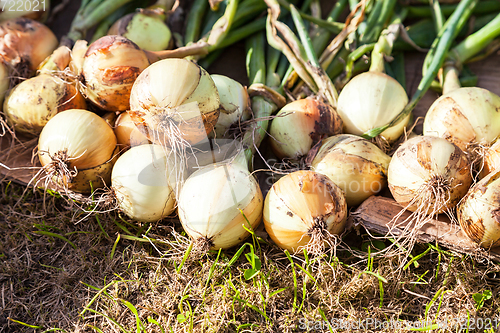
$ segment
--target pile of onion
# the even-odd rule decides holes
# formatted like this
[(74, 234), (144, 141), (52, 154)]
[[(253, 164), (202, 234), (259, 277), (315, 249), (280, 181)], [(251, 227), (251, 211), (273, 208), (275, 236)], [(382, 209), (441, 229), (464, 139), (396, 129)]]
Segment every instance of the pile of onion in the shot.
[(120, 209), (132, 219), (144, 222), (149, 222), (156, 221), (171, 214), (175, 208), (176, 171), (172, 169), (173, 165), (169, 161), (169, 156), (161, 146), (152, 144), (145, 144), (139, 146), (133, 147), (121, 155), (117, 160), (112, 170), (111, 181), (113, 190)]
[(284, 106), (277, 114), (271, 123), (270, 130), (270, 144), (273, 151), (278, 158), (282, 159), (287, 158), (293, 161), (297, 161), (306, 156), (312, 147), (326, 137), (341, 133), (343, 124), (342, 120), (332, 106), (316, 100), (307, 98), (294, 101)]
[(342, 189), (345, 194), (348, 206), (355, 206), (360, 204), (370, 196), (382, 190), (387, 185), (387, 170), (391, 158), (374, 144), (360, 137), (347, 134), (341, 134), (324, 139), (317, 154), (311, 164), (311, 169), (327, 176), (338, 186)]
[(112, 129), (107, 122), (93, 112), (77, 109), (71, 109), (57, 114), (47, 122), (40, 135), (38, 143), (38, 155), (43, 168), (47, 175), (47, 180), (54, 180), (59, 186), (76, 192), (89, 193), (94, 189), (110, 184), (111, 173), (112, 167), (117, 155), (116, 138)]
[(428, 215), (433, 216), (448, 211), (456, 206), (461, 199), (467, 192), (472, 182), (472, 178), (470, 166), (467, 156), (458, 146), (442, 138), (427, 136), (419, 136), (408, 140), (397, 149), (391, 160), (388, 170), (388, 184), (391, 192), (396, 201), (409, 210), (417, 213), (417, 217)]
[(296, 171), (281, 178), (275, 183), (267, 194), (264, 205), (264, 212), (263, 217), (266, 230), (274, 242), (281, 248), (293, 252), (301, 251), (305, 247), (309, 253), (320, 254), (331, 242), (333, 234), (341, 234), (344, 230), (348, 213), (346, 200), (342, 190), (331, 181), (327, 176), (311, 171)]

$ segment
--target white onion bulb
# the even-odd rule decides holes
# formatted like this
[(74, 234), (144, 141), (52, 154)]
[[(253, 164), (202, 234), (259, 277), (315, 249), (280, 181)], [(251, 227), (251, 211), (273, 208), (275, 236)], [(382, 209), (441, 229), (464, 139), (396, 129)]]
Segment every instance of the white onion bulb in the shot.
[(338, 186), (344, 191), (348, 206), (357, 206), (370, 196), (382, 190), (387, 185), (387, 170), (391, 158), (374, 144), (360, 137), (347, 134), (340, 134), (323, 140), (322, 144), (317, 154), (311, 164), (311, 169), (327, 176)]
[(133, 85), (130, 97), (130, 108), (129, 112), (134, 122), (151, 141), (166, 146), (173, 146), (195, 144), (206, 138), (207, 134), (211, 132), (218, 119), (220, 107), (220, 99), (214, 82), (208, 73), (202, 68), (193, 62), (183, 59), (170, 58), (158, 61), (151, 65), (141, 73)]
[(342, 190), (337, 186), (326, 176), (312, 171), (296, 171), (281, 178), (275, 183), (267, 194), (264, 205), (264, 212), (263, 217), (266, 230), (272, 239), (280, 248), (295, 252), (300, 251), (304, 246), (309, 252), (316, 253), (322, 252), (332, 234), (338, 234), (343, 233), (348, 213), (346, 201)]
[(500, 208), (499, 204), (500, 200), (500, 171), (496, 170), (485, 177), (471, 188), (458, 206), (457, 213), (458, 219), (461, 227), (467, 236), (476, 243), (486, 248), (500, 246)]
[(307, 155), (311, 148), (325, 137), (341, 133), (343, 124), (342, 120), (337, 113), (334, 108), (322, 102), (312, 99), (307, 98), (294, 101), (284, 106), (277, 114), (271, 123), (270, 127), (271, 147), (276, 156), (281, 159), (286, 158), (297, 160)]
[[(388, 124), (395, 119), (408, 103), (408, 98), (405, 90), (396, 80), (384, 73), (370, 71), (362, 73), (351, 79), (341, 91), (338, 98), (337, 111), (344, 123), (344, 132), (350, 134), (361, 135), (373, 129), (384, 126)], [(379, 135), (387, 143), (392, 143), (398, 139), (403, 133), (411, 117), (411, 113), (407, 117), (394, 126), (387, 129)]]
[(483, 155), (475, 149), (488, 147), (500, 134), (500, 97), (497, 95), (485, 89), (476, 87), (464, 87), (452, 91), (446, 94), (441, 96), (432, 104), (427, 113), (424, 121), (423, 130), (424, 135), (431, 136), (436, 136), (444, 138), (455, 144), (464, 151), (471, 155), (471, 160)]
[(112, 187), (119, 205), (120, 209), (132, 219), (144, 222), (149, 222), (156, 221), (171, 214), (175, 208), (175, 170), (172, 168), (174, 164), (169, 163), (169, 156), (161, 146), (152, 144), (144, 144), (144, 145), (133, 147), (121, 155), (117, 160), (113, 168), (111, 178)]
[(392, 157), (388, 170), (388, 180), (389, 188), (395, 200), (410, 211), (417, 211), (426, 215), (435, 215), (446, 211), (454, 207), (466, 193), (472, 182), (470, 166), (466, 154), (457, 146), (443, 138), (424, 136), (419, 136), (406, 141), (400, 146)]
[(72, 109), (57, 114), (47, 122), (40, 135), (38, 145), (38, 154), (41, 164), (49, 175), (60, 185), (73, 191), (87, 193), (96, 188), (109, 185), (112, 167), (117, 155), (115, 150), (116, 146), (116, 138), (111, 127), (100, 117), (94, 113), (86, 110)]
[(250, 99), (245, 87), (235, 80), (223, 75), (212, 74), (211, 76), (217, 88), (219, 94), (221, 105), (220, 113), (216, 124), (214, 127), (212, 134), (217, 138), (225, 138), (230, 136), (228, 130), (233, 126), (237, 126), (241, 122), (250, 119), (251, 115)]
[(237, 157), (234, 161), (214, 164), (206, 166), (196, 171), (188, 177), (181, 190), (178, 201), (178, 209), (179, 217), (185, 231), (195, 241), (195, 247), (205, 250), (212, 249), (227, 249), (240, 243), (250, 234), (244, 229), (256, 229), (262, 218), (263, 197), (259, 186), (257, 182), (247, 169), (244, 159)]

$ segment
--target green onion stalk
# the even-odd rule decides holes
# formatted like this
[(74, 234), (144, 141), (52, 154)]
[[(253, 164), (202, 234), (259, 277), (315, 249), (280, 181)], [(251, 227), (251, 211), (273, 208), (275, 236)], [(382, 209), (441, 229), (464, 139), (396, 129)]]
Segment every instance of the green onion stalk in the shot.
[(435, 40), (424, 63), (423, 76), (415, 92), (410, 100), (399, 114), (390, 122), (382, 126), (370, 130), (364, 133), (364, 138), (374, 138), (378, 136), (383, 132), (389, 128), (399, 125), (401, 121), (408, 118), (412, 111), (431, 85), (438, 72), (443, 65), (446, 56), (450, 47), (457, 35), (460, 29), (470, 16), (478, 0), (462, 0), (453, 13), (445, 23)]
[(496, 157), (500, 151), (500, 142), (495, 143), (500, 133), (500, 96), (486, 89), (478, 87), (463, 87), (459, 76), (462, 70), (463, 64), (472, 60), (474, 56), (493, 44), (498, 44), (496, 39), (500, 34), (500, 13), (493, 20), (481, 29), (469, 36), (449, 51), (444, 61), (440, 75), (443, 95), (438, 98), (430, 107), (425, 116), (423, 130), (425, 135), (442, 137), (454, 143), (466, 153), (481, 177), (484, 177), (487, 173), (500, 166)]
[(98, 24), (108, 16), (123, 6), (132, 1), (133, 0), (82, 0), (80, 7), (73, 20), (68, 34), (62, 38), (61, 45), (67, 46), (71, 48), (76, 41), (79, 40), (84, 39), (88, 30)]

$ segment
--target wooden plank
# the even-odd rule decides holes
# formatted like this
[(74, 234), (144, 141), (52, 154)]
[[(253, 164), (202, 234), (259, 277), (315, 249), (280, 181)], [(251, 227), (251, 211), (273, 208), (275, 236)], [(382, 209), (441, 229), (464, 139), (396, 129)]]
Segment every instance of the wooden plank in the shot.
[[(438, 220), (433, 219), (423, 225), (416, 233), (417, 241), (423, 243), (437, 243), (450, 249), (460, 253), (464, 253), (491, 259), (495, 261), (500, 261), (500, 247), (493, 248), (489, 250), (483, 249), (469, 239), (457, 224), (453, 224), (444, 216), (440, 216)], [(391, 230), (392, 235), (401, 235), (402, 232), (401, 228), (393, 228), (394, 223), (398, 223), (403, 221), (410, 216), (410, 212), (406, 210), (396, 222), (393, 218), (402, 211), (403, 207), (397, 203), (394, 199), (380, 196), (373, 196), (365, 200), (351, 215), (353, 229), (361, 226), (367, 230), (378, 234), (385, 235)], [(407, 223), (402, 223), (401, 227), (407, 226)]]

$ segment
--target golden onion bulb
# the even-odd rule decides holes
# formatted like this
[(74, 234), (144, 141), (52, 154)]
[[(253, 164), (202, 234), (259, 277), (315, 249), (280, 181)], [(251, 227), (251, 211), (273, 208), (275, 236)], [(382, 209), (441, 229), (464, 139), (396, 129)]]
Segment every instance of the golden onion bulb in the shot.
[(112, 129), (105, 120), (94, 113), (86, 110), (72, 109), (57, 114), (47, 122), (40, 135), (38, 143), (38, 156), (41, 163), (48, 175), (63, 187), (77, 192), (88, 193), (93, 189), (110, 184), (111, 171), (116, 155), (116, 138)]
[(418, 136), (406, 141), (396, 151), (392, 157), (388, 170), (388, 182), (389, 188), (395, 200), (410, 211), (417, 211), (425, 215), (435, 215), (446, 211), (454, 207), (466, 193), (472, 182), (471, 171), (467, 156), (458, 146), (444, 139), (438, 137)]
[(470, 189), (458, 206), (457, 215), (461, 228), (470, 239), (481, 246), (486, 248), (495, 247), (500, 245), (500, 212), (499, 208), (500, 196), (500, 170), (495, 170), (477, 183)]
[(341, 133), (343, 124), (342, 120), (337, 113), (334, 108), (322, 102), (312, 99), (307, 98), (298, 100), (287, 104), (280, 110), (272, 121), (270, 127), (271, 147), (276, 156), (281, 159), (286, 158), (297, 160), (307, 155), (311, 148), (325, 137)]
[(245, 87), (235, 80), (223, 75), (213, 74), (211, 76), (217, 88), (220, 99), (221, 107), (218, 119), (212, 133), (217, 138), (224, 138), (230, 136), (229, 129), (233, 126), (237, 126), (243, 121), (248, 120), (251, 116), (250, 98)]
[(85, 80), (85, 93), (88, 99), (94, 104), (104, 110), (109, 111), (124, 111), (129, 109), (130, 92), (135, 81), (141, 72), (149, 66), (149, 61), (145, 53), (136, 44), (124, 37), (118, 36), (104, 36), (91, 44), (86, 51), (82, 66), (82, 73)]
[(341, 134), (324, 139), (311, 165), (311, 169), (317, 172), (325, 175), (341, 188), (345, 194), (348, 206), (357, 206), (370, 196), (382, 190), (387, 185), (387, 170), (391, 158), (374, 144), (360, 137), (347, 134)]
[(220, 99), (214, 82), (208, 73), (203, 68), (191, 61), (184, 59), (171, 58), (155, 62), (141, 73), (132, 87), (130, 98), (130, 108), (129, 112), (134, 122), (151, 141), (166, 146), (175, 146), (197, 143), (206, 138), (207, 134), (211, 132), (218, 119), (220, 107)]
[(118, 145), (122, 148), (127, 148), (150, 143), (146, 136), (136, 127), (130, 116), (129, 112), (122, 112), (116, 120), (114, 128), (114, 132), (116, 136)]
[(5, 99), (3, 109), (7, 119), (13, 126), (15, 130), (21, 132), (33, 135), (38, 135), (49, 120), (58, 113), (70, 109), (86, 109), (86, 104), (85, 100), (74, 84), (69, 83), (58, 77), (46, 74), (41, 74), (24, 81), (13, 88), (9, 93)]
[(452, 91), (439, 97), (430, 107), (425, 117), (423, 128), (423, 134), (429, 136), (436, 136), (444, 138), (455, 144), (461, 149), (470, 154), (473, 160), (478, 156), (482, 156), (476, 149), (482, 147), (488, 147), (500, 134), (500, 97), (497, 95), (485, 89), (476, 87), (464, 87)]
[[(187, 179), (181, 189), (178, 201), (178, 212), (180, 220), (186, 233), (194, 240), (196, 248), (204, 250), (213, 249), (226, 249), (241, 243), (249, 234), (246, 229), (256, 229), (262, 218), (263, 195), (257, 182), (247, 169), (245, 161), (237, 156), (234, 160), (230, 160), (205, 166), (192, 173)], [(243, 155), (242, 151), (237, 155)]]
[(309, 252), (316, 253), (322, 252), (331, 235), (343, 233), (348, 213), (345, 197), (341, 189), (337, 186), (326, 176), (312, 171), (296, 171), (281, 178), (274, 184), (267, 194), (265, 199), (263, 216), (265, 228), (273, 241), (281, 248), (293, 252), (300, 251), (304, 246)]
[(15, 76), (23, 78), (29, 77), (29, 72), (36, 70), (40, 63), (51, 54), (58, 46), (59, 42), (53, 32), (45, 25), (37, 21), (28, 18), (20, 17), (5, 21), (0, 24), (0, 55), (3, 60), (15, 68)]
[(167, 49), (171, 42), (171, 32), (164, 20), (164, 15), (159, 14), (157, 10), (143, 9), (139, 12), (131, 13), (123, 17), (114, 23), (110, 28), (107, 35), (119, 35), (125, 37), (138, 45), (141, 49), (151, 51), (159, 51)]
[(161, 146), (152, 144), (144, 144), (144, 145), (133, 147), (121, 155), (117, 160), (112, 170), (111, 183), (120, 209), (132, 219), (144, 222), (149, 222), (156, 221), (171, 214), (175, 208), (175, 170), (172, 169), (173, 164), (169, 163), (169, 155)]
[[(394, 79), (386, 74), (378, 72), (364, 72), (351, 79), (341, 91), (338, 98), (337, 111), (343, 121), (345, 133), (361, 135), (373, 129), (387, 125), (396, 118), (408, 103), (408, 98), (405, 89)], [(411, 117), (411, 113), (407, 117), (394, 126), (387, 129), (380, 134), (381, 139), (389, 143), (394, 143), (403, 133)]]

